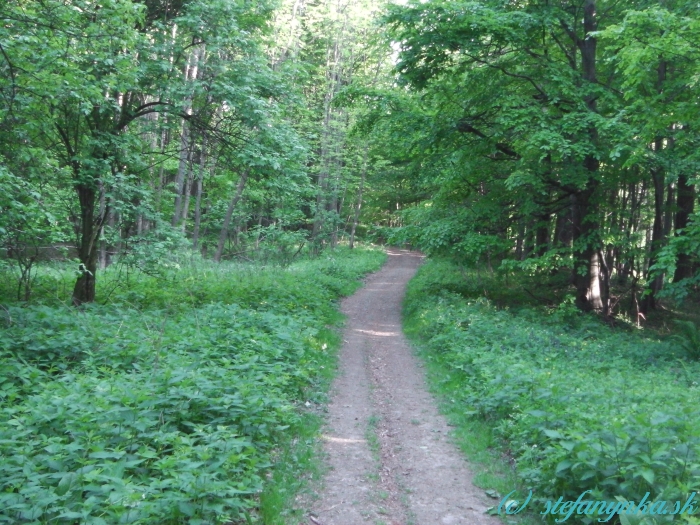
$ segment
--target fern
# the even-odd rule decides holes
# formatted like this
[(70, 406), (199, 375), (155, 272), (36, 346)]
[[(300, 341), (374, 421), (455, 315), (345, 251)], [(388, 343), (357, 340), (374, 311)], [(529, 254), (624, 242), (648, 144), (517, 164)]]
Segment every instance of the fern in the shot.
[(700, 330), (694, 322), (678, 320), (674, 322), (678, 326), (679, 334), (672, 337), (687, 354), (689, 358), (696, 360), (700, 360)]

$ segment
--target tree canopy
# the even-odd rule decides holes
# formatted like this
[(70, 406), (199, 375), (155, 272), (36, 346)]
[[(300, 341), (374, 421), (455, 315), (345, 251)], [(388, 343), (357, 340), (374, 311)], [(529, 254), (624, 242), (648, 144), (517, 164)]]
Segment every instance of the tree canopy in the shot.
[[(577, 304), (584, 309), (612, 313), (611, 280), (628, 281), (639, 287), (642, 311), (652, 309), (665, 281), (691, 283), (697, 253), (690, 244), (695, 232), (696, 133), (697, 21), (689, 4), (585, 1), (549, 2), (415, 2), (391, 6), (382, 20), (398, 50), (397, 80), (411, 92), (420, 135), (409, 147), (409, 161), (416, 171), (432, 170), (435, 175), (423, 180), (429, 195), (405, 214), (404, 236), (425, 248), (477, 260), (493, 257), (504, 261), (503, 269), (515, 266), (548, 270), (569, 266)], [(667, 285), (665, 292), (680, 297), (688, 287)]]
[(692, 3), (599, 0), (512, 2), (496, 0), (411, 2), (407, 3), (201, 0), (104, 2), (11, 0), (0, 7), (0, 138), (4, 187), (0, 236), (5, 255), (16, 267), (19, 295), (29, 298), (33, 264), (47, 247), (59, 247), (75, 259), (78, 273), (71, 300), (76, 304), (95, 300), (95, 274), (116, 260), (146, 267), (181, 244), (217, 260), (255, 255), (289, 258), (307, 249), (316, 254), (347, 236), (351, 245), (357, 235), (410, 243), (430, 253), (441, 253), (504, 271), (570, 271), (574, 299), (580, 308), (613, 315), (620, 294), (628, 295), (639, 315), (654, 309), (660, 296), (682, 301), (697, 285), (698, 227), (695, 186), (698, 172), (697, 97), (700, 25)]

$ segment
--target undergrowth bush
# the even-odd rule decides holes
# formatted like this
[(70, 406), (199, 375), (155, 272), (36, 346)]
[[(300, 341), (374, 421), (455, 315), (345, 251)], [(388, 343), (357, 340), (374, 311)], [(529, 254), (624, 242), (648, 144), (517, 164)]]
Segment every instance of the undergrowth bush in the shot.
[(648, 491), (651, 499), (682, 500), (700, 488), (700, 411), (698, 407), (700, 364), (689, 360), (673, 343), (630, 331), (613, 330), (590, 315), (573, 314), (567, 306), (549, 309), (496, 309), (486, 298), (448, 290), (470, 290), (462, 284), (476, 277), (445, 261), (429, 261), (410, 284), (405, 303), (406, 324), (409, 335), (419, 340), (425, 358), (433, 363), (434, 379), (452, 409), (489, 422), (505, 453), (513, 457), (525, 487), (531, 488), (540, 500), (574, 500), (586, 490), (592, 490), (591, 499), (640, 501)]
[(696, 360), (700, 359), (700, 329), (693, 321), (677, 320), (675, 324), (678, 329), (679, 333), (674, 336), (674, 338), (682, 349), (684, 350), (689, 358)]
[(78, 308), (44, 305), (6, 306), (0, 332), (0, 523), (25, 524), (201, 524), (258, 522), (256, 506), (276, 448), (300, 422), (300, 409), (307, 401), (320, 401), (332, 362), (331, 351), (337, 337), (327, 326), (340, 320), (333, 300), (357, 287), (359, 277), (381, 265), (385, 255), (379, 251), (343, 250), (316, 260), (296, 263), (287, 269), (258, 269), (201, 262), (172, 271), (163, 279), (142, 275), (110, 293), (109, 303)]

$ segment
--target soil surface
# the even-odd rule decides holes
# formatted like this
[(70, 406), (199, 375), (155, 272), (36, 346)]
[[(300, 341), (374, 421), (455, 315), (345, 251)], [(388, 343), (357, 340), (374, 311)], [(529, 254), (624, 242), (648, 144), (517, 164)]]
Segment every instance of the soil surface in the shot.
[(451, 524), (500, 525), (500, 519), (484, 513), (494, 503), (472, 484), (472, 474), (461, 454), (451, 441), (446, 421), (438, 412), (435, 401), (427, 391), (421, 364), (414, 356), (401, 328), (401, 307), (406, 285), (422, 262), (422, 254), (395, 249), (388, 251), (389, 259), (380, 271), (368, 277), (364, 288), (342, 302), (342, 310), (348, 317), (340, 354), (339, 373), (332, 387), (328, 423), (323, 436), (329, 470), (319, 497), (308, 516), (308, 525), (447, 525)]

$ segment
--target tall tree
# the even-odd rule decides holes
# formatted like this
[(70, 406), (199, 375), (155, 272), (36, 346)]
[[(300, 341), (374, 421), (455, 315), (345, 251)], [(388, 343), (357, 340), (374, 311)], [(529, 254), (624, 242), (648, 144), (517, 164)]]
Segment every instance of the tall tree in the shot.
[[(188, 195), (182, 188), (192, 163), (193, 136), (206, 137), (210, 145), (237, 149), (241, 129), (259, 124), (260, 101), (270, 97), (270, 78), (266, 75), (261, 39), (271, 12), (269, 4), (260, 3), (253, 9), (228, 0), (169, 3), (125, 1), (100, 3), (28, 2), (16, 0), (2, 7), (3, 35), (27, 35), (23, 38), (2, 38), (4, 65), (11, 73), (11, 100), (4, 100), (17, 117), (14, 135), (31, 136), (32, 146), (48, 149), (72, 175), (72, 183), (77, 199), (77, 212), (73, 215), (80, 272), (73, 291), (73, 304), (94, 301), (99, 238), (113, 209), (133, 204), (132, 194), (142, 185), (138, 175), (150, 172), (144, 164), (149, 141), (142, 138), (141, 131), (148, 133), (156, 120), (149, 117), (157, 113), (169, 116), (170, 125), (180, 123), (181, 139), (169, 143), (182, 145), (177, 195)], [(173, 222), (182, 221), (185, 199), (176, 201)]]
[(479, 144), (481, 154), (495, 161), (512, 163), (511, 174), (505, 182), (511, 190), (535, 189), (533, 211), (539, 217), (546, 217), (567, 195), (572, 219), (573, 249), (572, 279), (575, 285), (577, 302), (581, 308), (607, 312), (609, 279), (602, 251), (598, 207), (604, 188), (603, 181), (609, 184), (614, 171), (601, 172), (601, 159), (610, 159), (603, 145), (613, 129), (607, 115), (617, 105), (616, 96), (598, 80), (601, 75), (596, 33), (601, 23), (609, 23), (619, 11), (614, 5), (599, 6), (594, 0), (581, 0), (556, 3), (505, 4), (498, 2), (435, 2), (392, 7), (385, 20), (400, 46), (398, 69), (401, 79), (416, 89), (434, 93), (445, 101), (439, 106), (440, 118), (468, 137), (469, 144)]

